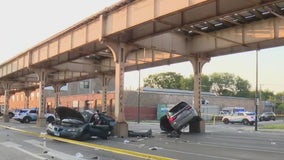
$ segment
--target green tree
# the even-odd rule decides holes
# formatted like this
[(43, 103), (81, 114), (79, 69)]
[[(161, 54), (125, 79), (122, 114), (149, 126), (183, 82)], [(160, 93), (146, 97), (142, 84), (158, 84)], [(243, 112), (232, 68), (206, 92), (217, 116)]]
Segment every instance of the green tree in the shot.
[(174, 72), (168, 72), (164, 73), (161, 73), (149, 75), (148, 77), (144, 79), (144, 87), (160, 88), (169, 89), (181, 89), (181, 85), (184, 78), (183, 77), (183, 76)]
[(251, 86), (248, 80), (245, 80), (238, 76), (235, 79), (235, 89), (236, 91), (235, 96), (240, 97), (249, 97), (250, 93), (250, 90)]
[(268, 101), (266, 100), (273, 101), (275, 97), (275, 96), (273, 92), (268, 90), (263, 90), (265, 91), (260, 91), (260, 93), (259, 98), (262, 100)]
[(247, 97), (248, 97), (251, 95), (250, 90), (251, 86), (247, 80), (245, 80), (238, 76), (233, 75), (235, 74), (225, 73), (214, 73), (210, 76), (212, 85), (212, 90), (210, 90), (218, 95), (227, 96)]
[(276, 113), (281, 114), (283, 114), (284, 112), (284, 103), (279, 104), (276, 108)]
[(186, 90), (192, 90), (190, 91), (194, 90), (194, 79), (192, 75), (188, 78), (183, 78), (181, 81), (181, 89)]
[(202, 91), (206, 92), (210, 92), (212, 87), (212, 82), (210, 78), (210, 76), (206, 75), (202, 75), (201, 78), (201, 85)]
[[(217, 94), (218, 95), (228, 96), (249, 97), (255, 97), (251, 91), (250, 93), (250, 88), (251, 86), (248, 81), (243, 79), (240, 77), (233, 74), (227, 73), (213, 73), (213, 74), (209, 76), (205, 75), (201, 75), (201, 90), (205, 92), (210, 92), (210, 91)], [(189, 78), (185, 78), (181, 75), (174, 72), (168, 72), (164, 73), (161, 73), (149, 75), (148, 77), (144, 79), (144, 87), (160, 88), (169, 89), (195, 90), (194, 89), (194, 76), (192, 75), (191, 74)]]
[[(201, 90), (205, 92), (210, 92), (212, 84), (210, 80), (210, 77), (206, 75), (201, 75)], [(182, 80), (181, 89), (186, 90), (194, 90), (194, 76), (192, 75), (191, 74), (189, 78), (185, 78)]]
[(227, 96), (231, 96), (235, 95), (235, 86), (234, 77), (236, 77), (232, 74), (226, 73), (214, 73), (209, 77), (211, 78), (212, 86), (212, 92), (216, 93), (218, 95)]
[(274, 101), (272, 102), (277, 103), (279, 104), (284, 103), (284, 92), (279, 92), (281, 93), (277, 93), (274, 97)]

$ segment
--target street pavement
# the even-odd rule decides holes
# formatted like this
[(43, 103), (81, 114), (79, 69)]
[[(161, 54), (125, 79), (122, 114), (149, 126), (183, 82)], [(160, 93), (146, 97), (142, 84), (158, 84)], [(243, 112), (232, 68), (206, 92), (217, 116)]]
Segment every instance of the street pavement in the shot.
[[(128, 122), (129, 130), (140, 132), (146, 131), (150, 129), (152, 130), (153, 137), (129, 137), (119, 138), (115, 136), (111, 137), (107, 140), (93, 139), (84, 142), (72, 141), (64, 141), (53, 139), (44, 139), (39, 135), (45, 133), (45, 127), (37, 127), (35, 123), (23, 124), (12, 120), (9, 122), (4, 122), (0, 118), (0, 148), (3, 160), (9, 160), (10, 155), (23, 159), (24, 154), (30, 160), (36, 159), (69, 160), (85, 160), (89, 159), (112, 160), (129, 160), (152, 159), (175, 159), (186, 160), (190, 159), (197, 160), (218, 160), (222, 159), (229, 160), (260, 160), (264, 159), (275, 160), (283, 159), (284, 155), (284, 132), (280, 131), (258, 129), (256, 132), (254, 126), (246, 126), (239, 124), (230, 124), (226, 125), (222, 123), (210, 124), (206, 124), (206, 132), (197, 134), (189, 133), (186, 127), (179, 138), (169, 138), (166, 133), (162, 132), (159, 127), (159, 123), (155, 121), (151, 122)], [(265, 122), (259, 123), (260, 126), (267, 123), (283, 123), (283, 120), (274, 122)], [(48, 150), (47, 154), (43, 156), (44, 148)], [(19, 152), (11, 152), (11, 147)], [(9, 127), (14, 129), (9, 129)]]

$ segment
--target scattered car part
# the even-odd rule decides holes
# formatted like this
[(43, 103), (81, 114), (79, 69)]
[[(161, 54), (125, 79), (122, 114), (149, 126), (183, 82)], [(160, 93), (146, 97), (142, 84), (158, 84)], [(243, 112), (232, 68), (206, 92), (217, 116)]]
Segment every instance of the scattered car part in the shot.
[(129, 130), (128, 132), (128, 136), (131, 137), (152, 137), (152, 131), (150, 128), (148, 131), (144, 132), (140, 131), (139, 133), (139, 131), (135, 131)]

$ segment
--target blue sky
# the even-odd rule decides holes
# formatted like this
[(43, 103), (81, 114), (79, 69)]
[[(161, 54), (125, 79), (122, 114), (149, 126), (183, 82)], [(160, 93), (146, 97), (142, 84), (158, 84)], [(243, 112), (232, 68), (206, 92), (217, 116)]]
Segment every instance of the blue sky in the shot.
[[(63, 30), (78, 22), (119, 1), (120, 0), (50, 0), (46, 1), (34, 0), (11, 0), (7, 1), (0, 1), (0, 17), (1, 21), (0, 38), (0, 56), (1, 54), (0, 64), (14, 57), (37, 44), (38, 43)], [(255, 51), (250, 52), (241, 53), (213, 58), (203, 68), (203, 74), (211, 74), (215, 72), (226, 72), (235, 74), (249, 81), (254, 89), (255, 87), (256, 72), (255, 57)], [(284, 47), (278, 47), (259, 51), (259, 82), (261, 89), (268, 89), (277, 93), (284, 91), (284, 76), (282, 70), (282, 66), (284, 58)], [(192, 67), (189, 61), (182, 63), (164, 66), (141, 70), (141, 81), (150, 74), (154, 74), (158, 73), (171, 71), (179, 73), (185, 76), (193, 75)], [(138, 76), (138, 71), (134, 71), (125, 74), (125, 88), (137, 89), (139, 81)]]

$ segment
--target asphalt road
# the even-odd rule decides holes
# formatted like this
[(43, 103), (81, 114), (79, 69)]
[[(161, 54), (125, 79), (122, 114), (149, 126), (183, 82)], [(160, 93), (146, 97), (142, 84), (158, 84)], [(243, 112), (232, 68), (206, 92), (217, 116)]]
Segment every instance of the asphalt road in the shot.
[[(151, 129), (154, 137), (150, 138), (127, 137), (123, 138), (111, 137), (107, 140), (97, 139), (92, 139), (84, 142), (63, 140), (58, 140), (40, 137), (45, 133), (45, 128), (38, 128), (35, 123), (23, 124), (12, 120), (5, 123), (0, 118), (0, 144), (1, 160), (13, 160), (17, 159), (26, 160), (89, 160), (97, 159), (104, 160), (129, 160), (152, 159), (208, 160), (279, 160), (284, 158), (284, 132), (280, 131), (262, 130), (254, 131), (254, 126), (246, 126), (239, 124), (230, 124), (226, 125), (222, 123), (206, 125), (206, 132), (202, 134), (196, 134), (188, 133), (188, 128), (184, 129), (180, 138), (170, 138), (159, 129), (159, 123), (144, 123), (128, 122), (129, 129), (141, 132)], [(259, 126), (269, 123), (283, 123), (283, 119), (278, 121), (259, 122)]]

